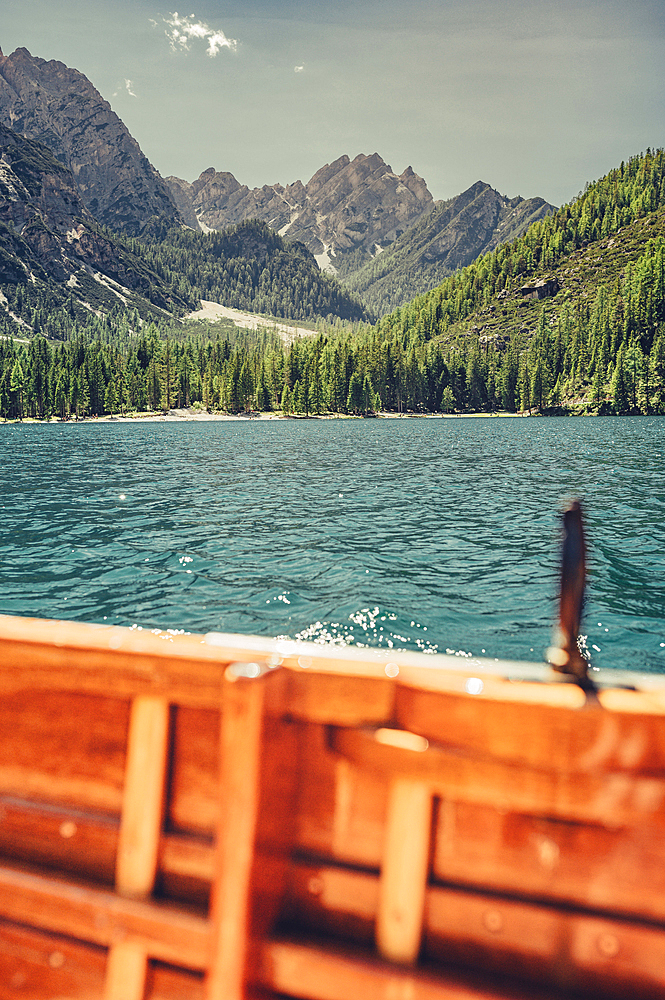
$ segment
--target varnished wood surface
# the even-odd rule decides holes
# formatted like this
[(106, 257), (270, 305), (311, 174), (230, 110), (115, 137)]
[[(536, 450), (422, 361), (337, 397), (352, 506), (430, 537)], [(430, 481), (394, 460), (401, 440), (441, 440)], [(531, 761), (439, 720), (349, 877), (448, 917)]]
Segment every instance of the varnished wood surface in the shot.
[[(105, 949), (63, 937), (0, 921), (0, 1000), (101, 1000), (104, 990), (107, 958)], [(202, 975), (157, 962), (149, 962), (144, 994), (145, 1000), (204, 1000)]]
[[(27, 996), (45, 960), (36, 942), (64, 942), (45, 978), (53, 1000), (117, 1000), (118, 996), (247, 1000), (281, 994), (312, 1000), (432, 1000), (554, 996), (570, 987), (587, 996), (665, 997), (665, 681), (652, 679), (639, 691), (603, 688), (594, 703), (575, 685), (552, 682), (548, 668), (509, 666), (509, 680), (494, 663), (382, 651), (344, 650), (236, 636), (189, 636), (0, 617), (0, 920), (0, 1000), (4, 970)], [(321, 933), (320, 945), (273, 935), (289, 926), (298, 934)], [(467, 966), (491, 978), (480, 980), (460, 971)], [(203, 916), (212, 885), (212, 919)]]
[(263, 948), (262, 980), (279, 995), (306, 997), (310, 1000), (399, 1000), (551, 1000), (551, 996), (534, 988), (496, 985), (477, 977), (451, 972), (409, 970), (372, 960), (370, 956), (344, 952), (334, 946), (329, 948), (290, 940), (274, 940)]
[(378, 743), (372, 730), (336, 728), (331, 739), (334, 749), (360, 769), (365, 769), (376, 775), (393, 775), (426, 781), (434, 794), (448, 799), (490, 804), (499, 809), (523, 810), (528, 813), (571, 819), (617, 827), (640, 820), (656, 818), (665, 823), (665, 775), (597, 771), (578, 773), (526, 764), (522, 766), (484, 755), (478, 755), (446, 744), (432, 745), (422, 754)]
[(180, 909), (124, 899), (112, 893), (4, 866), (0, 868), (0, 914), (5, 919), (107, 947), (128, 940), (142, 946), (150, 957), (192, 969), (205, 969), (208, 960), (210, 932), (207, 920)]
[[(588, 989), (591, 982), (601, 983), (607, 995), (621, 997), (626, 986), (626, 969), (631, 968), (634, 980), (643, 985), (643, 995), (665, 997), (665, 933), (650, 923), (629, 921), (500, 896), (433, 885), (427, 889), (425, 908), (423, 954), (431, 960), (506, 975), (521, 976), (532, 981), (548, 981), (561, 988)], [(370, 943), (381, 900), (378, 875), (348, 869), (302, 862), (293, 867), (290, 891), (290, 919), (302, 932), (345, 937), (359, 944)]]

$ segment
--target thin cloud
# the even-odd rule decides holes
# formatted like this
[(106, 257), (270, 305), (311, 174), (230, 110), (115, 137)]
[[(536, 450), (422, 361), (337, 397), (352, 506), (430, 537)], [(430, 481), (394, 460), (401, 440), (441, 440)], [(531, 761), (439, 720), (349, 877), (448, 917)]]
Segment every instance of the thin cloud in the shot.
[(227, 48), (234, 52), (237, 48), (237, 41), (229, 38), (221, 30), (210, 28), (205, 22), (195, 20), (195, 15), (180, 16), (177, 11), (170, 13), (170, 17), (161, 19), (166, 26), (165, 34), (173, 51), (189, 50), (193, 41), (200, 41), (207, 42), (206, 52), (209, 57), (214, 58), (220, 50)]
[(131, 96), (136, 98), (137, 94), (132, 89), (133, 85), (131, 79), (124, 79), (124, 87), (119, 87), (114, 93), (113, 91), (112, 97), (117, 97), (119, 93), (123, 90), (127, 92)]
[(305, 67), (302, 65), (298, 66), (294, 66), (294, 71), (297, 73), (301, 73), (304, 71)]

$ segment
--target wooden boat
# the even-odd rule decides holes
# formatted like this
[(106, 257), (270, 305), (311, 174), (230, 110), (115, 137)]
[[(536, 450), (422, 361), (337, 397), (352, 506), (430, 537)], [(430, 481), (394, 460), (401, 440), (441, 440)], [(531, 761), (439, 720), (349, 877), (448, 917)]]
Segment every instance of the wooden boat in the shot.
[(322, 1000), (490, 1000), (544, 997), (664, 997), (665, 989), (665, 677), (632, 677), (633, 690), (620, 675), (605, 674), (594, 697), (542, 666), (270, 641), (230, 635), (197, 636), (0, 616), (0, 1000), (243, 1000), (254, 997)]

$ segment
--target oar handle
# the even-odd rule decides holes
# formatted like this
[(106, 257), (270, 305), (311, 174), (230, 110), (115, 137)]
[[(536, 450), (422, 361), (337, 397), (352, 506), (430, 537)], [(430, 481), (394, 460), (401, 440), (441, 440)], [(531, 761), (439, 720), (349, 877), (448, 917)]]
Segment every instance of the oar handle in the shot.
[(572, 676), (585, 688), (589, 683), (587, 660), (581, 655), (578, 644), (583, 609), (586, 575), (586, 548), (581, 507), (578, 501), (574, 501), (563, 514), (563, 538), (558, 630), (557, 628), (553, 646), (549, 651), (549, 658), (554, 669)]

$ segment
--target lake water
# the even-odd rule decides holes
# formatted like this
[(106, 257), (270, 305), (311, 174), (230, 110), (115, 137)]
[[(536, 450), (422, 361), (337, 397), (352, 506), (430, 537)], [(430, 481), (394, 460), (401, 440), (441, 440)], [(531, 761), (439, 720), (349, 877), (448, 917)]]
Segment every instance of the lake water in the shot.
[(3, 471), (0, 501), (0, 612), (202, 632), (211, 630), (535, 660), (549, 643), (557, 582), (559, 513), (566, 500), (580, 496), (587, 516), (590, 580), (584, 631), (593, 666), (665, 671), (665, 418), (315, 420), (157, 423), (100, 423), (0, 426), (0, 459)]

